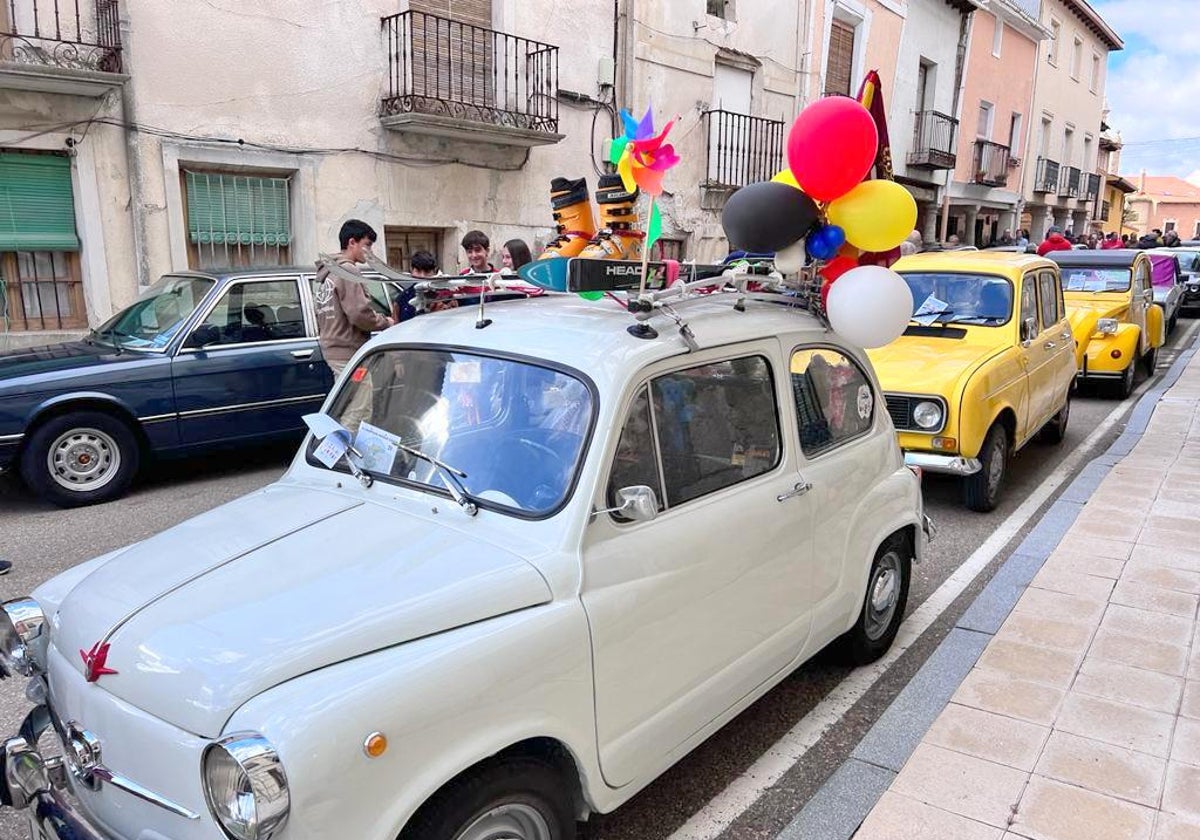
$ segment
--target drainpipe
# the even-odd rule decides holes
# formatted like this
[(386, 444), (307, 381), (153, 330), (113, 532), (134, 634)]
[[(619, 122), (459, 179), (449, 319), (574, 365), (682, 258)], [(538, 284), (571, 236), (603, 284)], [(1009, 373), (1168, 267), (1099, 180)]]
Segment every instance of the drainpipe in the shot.
[(807, 100), (807, 89), (809, 77), (809, 68), (811, 60), (811, 31), (813, 10), (811, 4), (816, 0), (797, 0), (797, 27), (796, 70), (798, 75), (797, 86), (797, 99), (795, 112), (797, 116), (803, 108)]
[(144, 179), (136, 127), (136, 112), (132, 92), (134, 74), (128, 64), (130, 53), (126, 46), (130, 43), (130, 29), (128, 19), (120, 21), (123, 70), (131, 77), (120, 89), (121, 108), (125, 134), (125, 153), (130, 193), (130, 203), (136, 276), (139, 288), (138, 293), (150, 283), (144, 219)]
[[(954, 93), (952, 111), (955, 119), (959, 121), (960, 133), (958, 139), (961, 143), (961, 101), (964, 95), (966, 78), (965, 65), (968, 51), (973, 11), (960, 13), (960, 31), (956, 55)], [(948, 221), (950, 202), (950, 190), (954, 175), (954, 168), (947, 171), (946, 182), (943, 188), (941, 215), (939, 230), (939, 241), (945, 242), (947, 237)]]

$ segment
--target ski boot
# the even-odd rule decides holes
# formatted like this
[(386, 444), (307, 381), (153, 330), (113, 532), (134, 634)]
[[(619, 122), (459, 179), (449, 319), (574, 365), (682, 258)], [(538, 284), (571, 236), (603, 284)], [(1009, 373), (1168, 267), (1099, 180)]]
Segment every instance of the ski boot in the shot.
[(556, 238), (546, 246), (539, 259), (547, 259), (559, 257), (575, 257), (585, 248), (596, 233), (596, 226), (590, 202), (586, 179), (568, 180), (564, 178), (554, 178), (551, 183), (551, 202), (557, 233)]
[(625, 191), (620, 174), (608, 174), (600, 177), (597, 190), (597, 202), (599, 206), (602, 228), (578, 255), (583, 258), (602, 259), (641, 260), (645, 233), (633, 229), (638, 217), (634, 208), (638, 193), (637, 189), (631, 193)]

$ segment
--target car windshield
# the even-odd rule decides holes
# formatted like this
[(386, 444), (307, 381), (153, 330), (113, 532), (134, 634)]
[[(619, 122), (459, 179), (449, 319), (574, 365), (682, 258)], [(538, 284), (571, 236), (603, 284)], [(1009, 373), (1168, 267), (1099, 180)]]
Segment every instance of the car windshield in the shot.
[(1086, 266), (1060, 266), (1064, 291), (1097, 293), (1104, 292), (1121, 292), (1128, 291), (1130, 287), (1130, 270), (1126, 268), (1101, 268)]
[[(363, 464), (375, 478), (445, 489), (445, 481), (435, 465), (388, 444), (388, 436), (465, 474), (461, 487), (483, 506), (513, 510), (534, 516), (551, 514), (565, 502), (573, 486), (593, 423), (594, 399), (580, 375), (523, 361), (437, 349), (392, 348), (379, 351), (363, 359), (343, 382), (328, 413), (355, 435)], [(314, 463), (315, 440), (309, 445), (309, 461)], [(336, 468), (346, 469), (344, 459)]]
[(129, 349), (162, 350), (179, 331), (184, 323), (215, 285), (213, 278), (166, 275), (154, 284), (140, 299), (91, 332), (93, 340)]
[(995, 327), (1006, 323), (1012, 318), (1013, 288), (1011, 281), (996, 275), (965, 273), (953, 273), (907, 272), (902, 274), (912, 293), (914, 304), (913, 319), (923, 323), (964, 323)]

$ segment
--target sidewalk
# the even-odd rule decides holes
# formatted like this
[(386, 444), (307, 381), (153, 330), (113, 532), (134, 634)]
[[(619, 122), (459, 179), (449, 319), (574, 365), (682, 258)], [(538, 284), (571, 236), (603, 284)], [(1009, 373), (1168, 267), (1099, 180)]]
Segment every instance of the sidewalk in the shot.
[[(880, 796), (854, 836), (858, 840), (1016, 840), (1200, 840), (1200, 355), (1180, 360), (1181, 373), (1157, 403), (1150, 399), (1135, 409), (1130, 425), (1150, 419), (1133, 448), (1122, 457), (1119, 444), (1098, 462), (1095, 490), (1066, 501), (1077, 514), (1028, 583), (1000, 583), (1015, 592), (990, 629), (960, 622), (953, 632), (980, 639), (981, 654), (962, 669), (966, 676), (918, 743), (893, 764), (860, 755), (859, 779), (875, 779)], [(897, 713), (891, 726), (921, 725)]]

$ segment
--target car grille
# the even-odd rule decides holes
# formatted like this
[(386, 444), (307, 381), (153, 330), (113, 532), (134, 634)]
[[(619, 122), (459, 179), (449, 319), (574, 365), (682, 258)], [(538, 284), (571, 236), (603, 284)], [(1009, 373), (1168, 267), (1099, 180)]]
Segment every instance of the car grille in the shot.
[(898, 430), (909, 430), (915, 428), (912, 418), (912, 411), (913, 399), (907, 396), (885, 395), (886, 406), (894, 426)]

